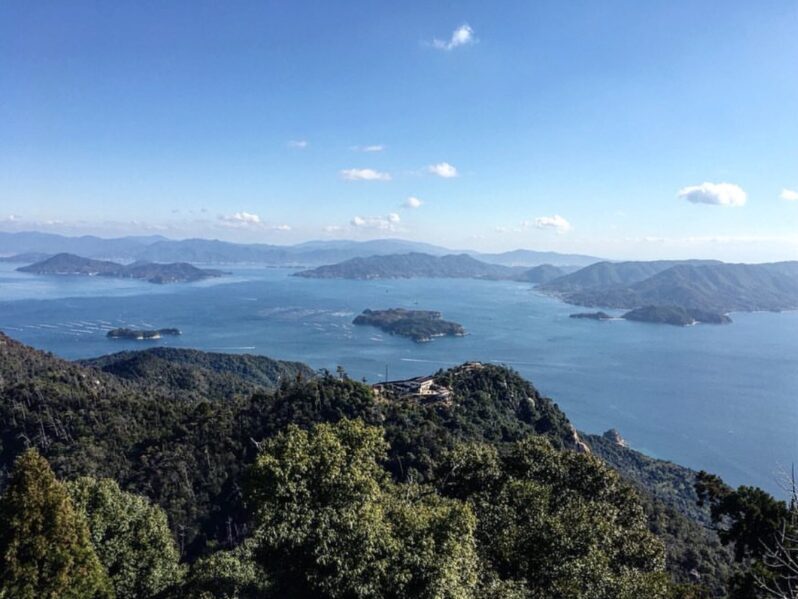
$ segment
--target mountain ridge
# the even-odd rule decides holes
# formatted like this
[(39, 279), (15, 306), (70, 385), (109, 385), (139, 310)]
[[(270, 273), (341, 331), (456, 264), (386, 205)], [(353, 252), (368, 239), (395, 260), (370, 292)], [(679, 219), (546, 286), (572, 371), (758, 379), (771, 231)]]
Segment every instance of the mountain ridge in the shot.
[(675, 261), (610, 263), (599, 263), (541, 285), (538, 290), (572, 304), (590, 307), (633, 309), (648, 306), (673, 306), (690, 310), (699, 310), (721, 314), (736, 311), (781, 311), (798, 307), (798, 261), (755, 264), (725, 263), (717, 261)]
[[(213, 239), (192, 238), (184, 239), (170, 239), (159, 235), (110, 238), (91, 236), (70, 237), (56, 234), (30, 231), (26, 232), (0, 232), (0, 256), (27, 253), (49, 254), (72, 253), (95, 259), (131, 261), (143, 259), (155, 262), (178, 261), (211, 264), (261, 264), (273, 266), (308, 267), (334, 263), (353, 258), (418, 251), (434, 255), (465, 253), (478, 257), (484, 254), (473, 251), (454, 250), (428, 243), (389, 238), (362, 241), (344, 240), (312, 240), (292, 245), (280, 245), (261, 243), (237, 243)], [(546, 263), (561, 265), (580, 266), (601, 260), (590, 256), (520, 249), (501, 253), (485, 253), (483, 261), (506, 265), (531, 267)]]

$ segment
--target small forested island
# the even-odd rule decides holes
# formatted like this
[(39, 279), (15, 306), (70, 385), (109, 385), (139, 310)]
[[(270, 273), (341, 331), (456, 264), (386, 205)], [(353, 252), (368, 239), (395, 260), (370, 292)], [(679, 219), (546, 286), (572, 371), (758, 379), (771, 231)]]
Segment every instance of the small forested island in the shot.
[(683, 308), (676, 306), (646, 306), (629, 311), (622, 316), (625, 320), (681, 326), (689, 326), (700, 323), (711, 324), (727, 324), (733, 322), (727, 315), (703, 310)]
[(116, 339), (141, 340), (154, 340), (159, 339), (163, 336), (178, 336), (182, 334), (180, 330), (176, 328), (169, 328), (146, 330), (141, 330), (126, 328), (118, 328), (108, 331), (106, 337)]
[(97, 260), (81, 257), (73, 254), (61, 253), (36, 263), (16, 269), (21, 272), (43, 275), (63, 275), (96, 276), (139, 279), (158, 284), (199, 281), (204, 279), (223, 276), (224, 272), (217, 270), (199, 268), (187, 263), (175, 263), (163, 264), (140, 261), (125, 265), (109, 261)]
[(443, 320), (440, 311), (408, 310), (400, 308), (384, 310), (373, 310), (367, 309), (353, 320), (353, 324), (375, 326), (390, 334), (408, 337), (417, 343), (430, 342), (433, 337), (444, 336), (464, 336), (466, 332), (463, 326), (454, 322)]
[(596, 312), (588, 312), (571, 314), (569, 318), (581, 319), (606, 320), (611, 320), (614, 318), (612, 316), (602, 311)]

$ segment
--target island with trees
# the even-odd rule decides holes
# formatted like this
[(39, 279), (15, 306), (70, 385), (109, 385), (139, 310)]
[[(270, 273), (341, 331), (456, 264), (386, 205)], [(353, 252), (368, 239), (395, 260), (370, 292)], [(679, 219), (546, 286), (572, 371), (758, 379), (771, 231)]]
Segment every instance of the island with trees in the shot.
[(580, 319), (587, 319), (603, 321), (607, 320), (611, 320), (615, 318), (603, 311), (598, 311), (596, 312), (587, 312), (571, 314), (569, 318)]
[(174, 263), (164, 264), (140, 261), (125, 265), (110, 261), (96, 260), (66, 253), (61, 253), (31, 265), (18, 268), (19, 272), (46, 275), (96, 276), (105, 277), (138, 279), (157, 284), (191, 282), (223, 276), (224, 272), (213, 269), (202, 269), (187, 263)]
[(411, 338), (415, 342), (422, 343), (431, 341), (433, 337), (450, 336), (464, 336), (466, 332), (463, 326), (458, 323), (444, 320), (440, 312), (423, 310), (409, 310), (401, 308), (394, 308), (383, 310), (372, 310), (368, 309), (354, 319), (353, 324), (375, 326), (388, 333)]
[(117, 328), (108, 331), (106, 337), (114, 339), (141, 340), (157, 340), (164, 336), (178, 336), (182, 334), (180, 330), (176, 328), (148, 329)]
[(731, 318), (724, 314), (704, 310), (683, 308), (678, 306), (646, 306), (626, 312), (622, 318), (626, 320), (651, 323), (681, 326), (691, 326), (697, 324), (727, 324), (732, 322)]

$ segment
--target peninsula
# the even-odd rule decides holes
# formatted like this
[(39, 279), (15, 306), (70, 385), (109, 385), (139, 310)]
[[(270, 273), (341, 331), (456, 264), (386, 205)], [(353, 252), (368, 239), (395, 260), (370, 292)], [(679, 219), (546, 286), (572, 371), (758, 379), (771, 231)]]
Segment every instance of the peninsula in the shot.
[(462, 325), (454, 322), (443, 320), (441, 313), (436, 311), (410, 310), (399, 308), (381, 310), (366, 310), (354, 319), (353, 324), (375, 326), (392, 335), (397, 335), (407, 337), (418, 343), (429, 342), (433, 337), (446, 336), (464, 336), (466, 332)]

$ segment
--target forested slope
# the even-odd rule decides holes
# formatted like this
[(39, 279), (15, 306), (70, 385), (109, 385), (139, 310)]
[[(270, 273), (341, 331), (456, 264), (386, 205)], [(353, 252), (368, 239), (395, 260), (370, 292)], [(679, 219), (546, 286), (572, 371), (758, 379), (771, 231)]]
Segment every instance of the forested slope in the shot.
[[(376, 396), (370, 387), (339, 374), (312, 375), (308, 367), (249, 356), (226, 356), (179, 350), (157, 350), (120, 354), (78, 364), (68, 362), (0, 336), (0, 465), (5, 479), (15, 458), (29, 445), (38, 448), (62, 479), (84, 476), (113, 479), (126, 491), (146, 496), (165, 510), (173, 535), (188, 561), (217, 548), (239, 544), (253, 531), (253, 515), (246, 502), (247, 473), (264, 441), (293, 425), (307, 429), (318, 423), (356, 419), (380, 429), (388, 445), (383, 465), (396, 483), (441, 484), (441, 468), (462, 443), (485, 443), (501, 452), (531, 436), (546, 438), (555, 450), (579, 450), (583, 442), (558, 406), (511, 370), (498, 366), (460, 367), (436, 373), (436, 381), (452, 391), (449, 401), (427, 403)], [(727, 556), (697, 520), (707, 520), (695, 506), (692, 473), (588, 437), (594, 452), (638, 486), (650, 526), (667, 543), (667, 566), (678, 581), (701, 582), (712, 590), (721, 588), (727, 574)]]

